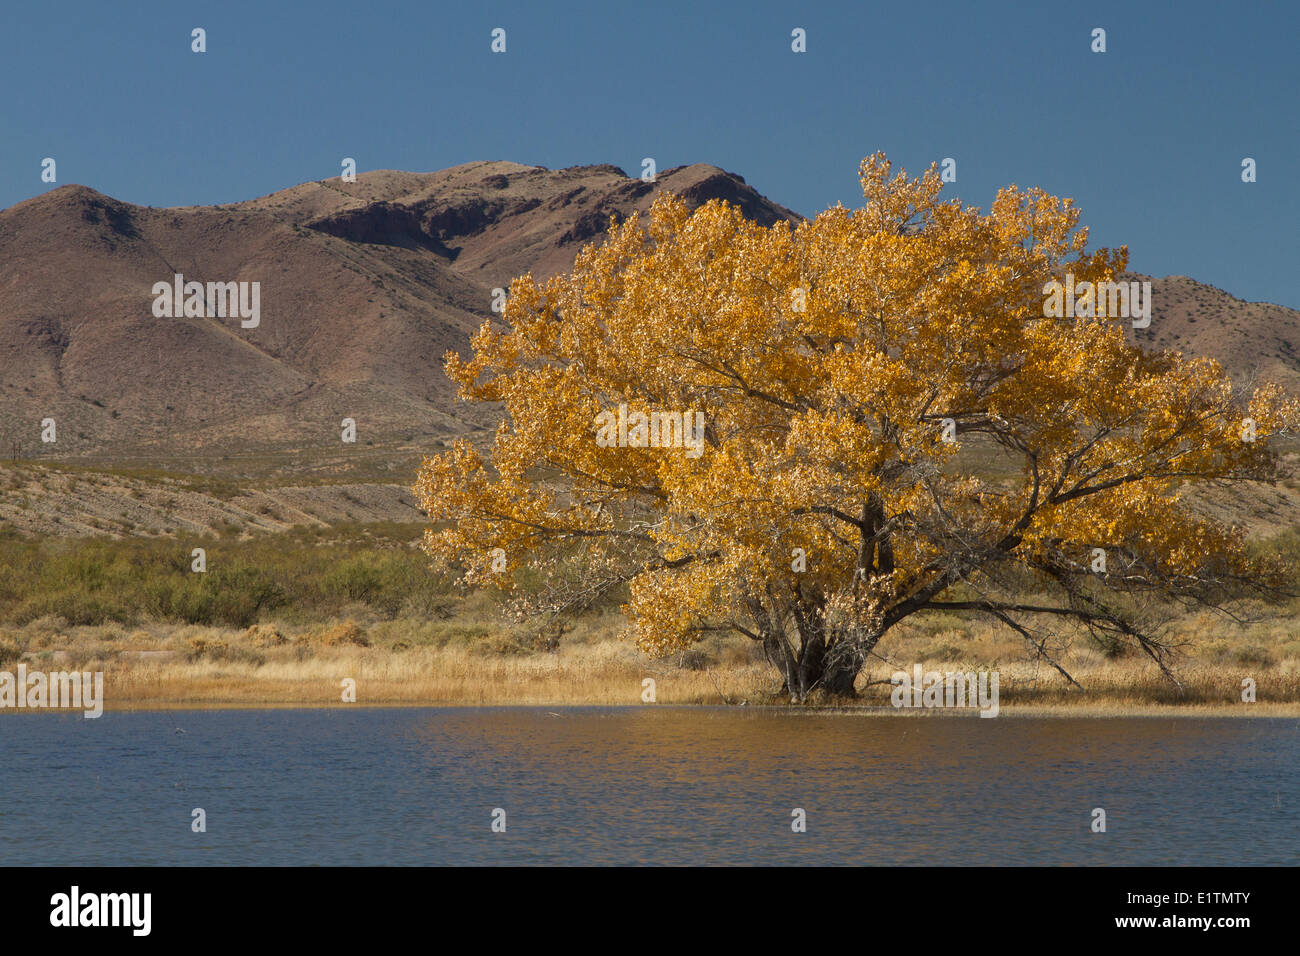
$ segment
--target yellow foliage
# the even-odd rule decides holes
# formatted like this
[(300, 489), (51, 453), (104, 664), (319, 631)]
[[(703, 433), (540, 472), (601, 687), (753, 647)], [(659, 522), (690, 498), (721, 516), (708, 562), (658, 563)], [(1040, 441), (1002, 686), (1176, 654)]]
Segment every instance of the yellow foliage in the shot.
[[(1267, 386), (1242, 406), (1217, 362), (1142, 351), (1126, 342), (1123, 319), (1044, 317), (1044, 286), (1070, 272), (1076, 283), (1112, 281), (1126, 268), (1127, 249), (1090, 251), (1074, 205), (1037, 189), (1003, 188), (987, 212), (943, 198), (935, 168), (912, 180), (877, 153), (862, 162), (863, 208), (831, 207), (813, 220), (762, 228), (721, 200), (690, 210), (677, 196), (659, 196), (645, 220), (634, 214), (577, 256), (572, 272), (539, 283), (529, 274), (512, 282), (501, 328), (485, 321), (467, 358), (449, 353), (445, 366), (464, 400), (504, 404), (489, 464), (465, 441), (424, 463), (415, 491), (433, 522), (425, 549), (468, 568), (470, 579), (513, 587), (518, 567), (552, 568), (565, 547), (578, 550), (592, 588), (626, 581), (638, 642), (649, 651), (672, 651), (711, 628), (734, 628), (777, 643), (796, 630), (804, 644), (839, 627), (878, 635), (907, 614), (942, 601), (958, 585), (991, 594), (997, 568), (1014, 568), (1046, 587), (1086, 580), (1091, 548), (1113, 549), (1131, 575), (1168, 588), (1209, 581), (1209, 573), (1266, 577), (1271, 570), (1248, 564), (1238, 534), (1192, 514), (1179, 500), (1184, 483), (1223, 478), (1270, 479), (1275, 464), (1268, 438), (1297, 424), (1296, 401)], [(610, 446), (597, 443), (596, 415), (622, 404), (635, 411), (703, 411), (706, 449), (698, 458), (673, 448)], [(962, 458), (966, 447), (996, 448), (1018, 460), (1019, 478), (995, 483)], [(1251, 416), (1257, 440), (1243, 440), (1242, 420)], [(955, 424), (957, 442), (944, 441), (944, 421)], [(583, 574), (564, 593), (582, 591)]]

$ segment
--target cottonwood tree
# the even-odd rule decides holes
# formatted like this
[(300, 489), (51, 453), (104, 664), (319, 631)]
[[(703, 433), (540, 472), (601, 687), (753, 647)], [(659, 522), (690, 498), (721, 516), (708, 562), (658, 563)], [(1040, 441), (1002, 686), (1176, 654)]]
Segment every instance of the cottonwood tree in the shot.
[[(1221, 605), (1231, 597), (1282, 584), (1284, 568), (1249, 554), (1241, 534), (1193, 511), (1184, 500), (1188, 486), (1204, 482), (1274, 480), (1279, 464), (1269, 440), (1296, 424), (1297, 405), (1273, 386), (1240, 396), (1215, 360), (1146, 352), (1126, 342), (1125, 320), (1109, 316), (1044, 317), (1045, 292), (1052, 281), (1109, 282), (1126, 268), (1127, 249), (1090, 251), (1074, 205), (1037, 189), (1003, 188), (987, 213), (942, 197), (937, 171), (910, 179), (878, 153), (862, 163), (863, 208), (832, 207), (812, 220), (761, 228), (721, 201), (691, 211), (676, 196), (659, 196), (645, 221), (634, 214), (576, 257), (572, 272), (538, 283), (529, 274), (512, 282), (501, 328), (487, 321), (473, 339), (470, 358), (448, 353), (445, 367), (467, 401), (501, 403), (504, 413), (487, 461), (465, 440), (422, 465), (415, 491), (432, 521), (425, 550), (467, 567), (466, 580), (518, 590), (526, 566), (532, 605), (564, 612), (623, 585), (634, 637), (647, 652), (671, 653), (712, 632), (733, 631), (760, 642), (796, 702), (818, 690), (847, 696), (882, 638), (911, 615), (935, 609), (983, 616), (1022, 635), (1038, 655), (1052, 653), (1045, 638), (1065, 623), (1149, 654), (1168, 675), (1172, 644), (1150, 609), (1183, 601)], [(703, 411), (705, 452), (599, 443), (597, 416), (624, 403), (630, 411)]]

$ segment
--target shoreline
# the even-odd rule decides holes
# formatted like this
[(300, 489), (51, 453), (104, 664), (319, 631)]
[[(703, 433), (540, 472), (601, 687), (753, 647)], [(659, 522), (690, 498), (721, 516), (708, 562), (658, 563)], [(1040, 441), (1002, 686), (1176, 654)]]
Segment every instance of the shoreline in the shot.
[[(976, 708), (897, 708), (876, 703), (814, 703), (798, 705), (783, 703), (734, 703), (687, 701), (647, 703), (604, 700), (573, 701), (535, 700), (476, 702), (438, 700), (382, 699), (353, 703), (300, 700), (269, 700), (250, 697), (201, 701), (154, 698), (128, 699), (104, 704), (103, 713), (179, 712), (254, 710), (343, 710), (358, 709), (499, 710), (503, 709), (602, 710), (662, 709), (752, 712), (770, 714), (880, 718), (945, 719), (996, 719), (1005, 717), (1110, 719), (1115, 718), (1214, 718), (1271, 719), (1300, 718), (1300, 702), (1145, 704), (1126, 706), (1102, 699), (1072, 703), (1002, 703), (996, 718), (981, 718)], [(32, 708), (0, 707), (0, 721), (9, 715), (80, 715), (77, 708)]]
[[(527, 642), (510, 631), (471, 628), (463, 617), (429, 622), (342, 620), (304, 628), (261, 624), (244, 629), (160, 625), (134, 630), (37, 623), (0, 642), (0, 672), (26, 667), (29, 671), (103, 673), (96, 696), (106, 711), (236, 709), (431, 708), (698, 707), (862, 716), (976, 716), (978, 709), (892, 707), (890, 685), (895, 673), (922, 665), (926, 671), (1000, 674), (999, 715), (1087, 717), (1142, 716), (1300, 716), (1300, 661), (1289, 643), (1265, 647), (1204, 644), (1197, 654), (1180, 655), (1174, 668), (1181, 688), (1170, 683), (1153, 663), (1135, 655), (1109, 657), (1086, 645), (1069, 646), (1063, 659), (1083, 691), (1015, 645), (983, 632), (961, 639), (952, 632), (902, 634), (888, 657), (874, 662), (858, 677), (859, 700), (819, 698), (798, 706), (778, 691), (780, 675), (747, 643), (712, 641), (667, 657), (648, 657), (601, 618), (550, 642)], [(0, 702), (0, 713), (25, 712), (10, 701)]]

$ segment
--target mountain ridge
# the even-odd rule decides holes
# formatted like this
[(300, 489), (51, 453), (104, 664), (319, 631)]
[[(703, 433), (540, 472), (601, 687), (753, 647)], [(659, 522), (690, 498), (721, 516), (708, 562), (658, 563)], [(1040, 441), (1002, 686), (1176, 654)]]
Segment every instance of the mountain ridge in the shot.
[[(287, 459), (343, 449), (338, 432), (345, 417), (357, 421), (358, 443), (428, 449), (458, 434), (482, 432), (494, 425), (489, 411), (459, 404), (441, 366), (447, 350), (461, 349), (491, 310), (492, 290), (529, 271), (540, 279), (569, 268), (581, 246), (600, 237), (611, 217), (645, 211), (661, 191), (677, 192), (691, 207), (724, 198), (761, 225), (804, 218), (758, 193), (739, 175), (708, 164), (673, 167), (648, 184), (609, 164), (550, 169), (505, 161), (477, 161), (430, 173), (378, 170), (358, 174), (355, 182), (318, 179), (237, 203), (157, 208), (127, 203), (80, 184), (63, 185), (0, 211), (0, 431), (3, 452), (54, 460), (214, 462), (258, 455)], [(1151, 328), (1136, 334), (1139, 343), (1217, 357), (1238, 380), (1257, 375), (1300, 387), (1300, 312), (1272, 304), (1245, 302), (1186, 276), (1152, 279), (1155, 305)], [(178, 273), (193, 281), (260, 281), (263, 322), (246, 330), (234, 318), (155, 319), (149, 289)], [(57, 420), (57, 443), (40, 444), (40, 421)]]

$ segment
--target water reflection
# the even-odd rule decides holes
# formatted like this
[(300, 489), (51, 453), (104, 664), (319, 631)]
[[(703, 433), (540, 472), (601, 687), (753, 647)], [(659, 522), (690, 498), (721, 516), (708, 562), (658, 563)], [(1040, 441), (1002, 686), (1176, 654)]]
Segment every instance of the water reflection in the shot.
[[(96, 722), (50, 713), (0, 720), (0, 863), (129, 864), (717, 863), (722, 864), (1295, 864), (1297, 860), (1300, 723), (1292, 719), (1063, 719), (926, 715), (849, 716), (746, 709), (639, 707), (635, 708), (548, 708), (196, 711), (182, 715), (187, 734), (178, 736), (165, 713), (109, 713)], [(1108, 833), (1088, 830), (1094, 806), (1107, 810)], [(207, 811), (208, 833), (190, 833), (190, 810)], [(491, 810), (507, 810), (507, 833), (489, 831)], [(807, 811), (807, 833), (791, 833), (791, 809)]]

